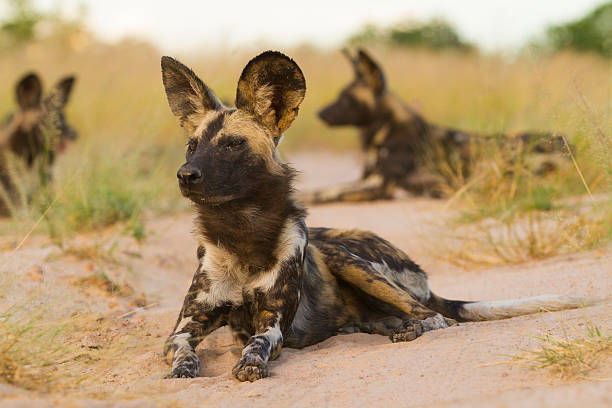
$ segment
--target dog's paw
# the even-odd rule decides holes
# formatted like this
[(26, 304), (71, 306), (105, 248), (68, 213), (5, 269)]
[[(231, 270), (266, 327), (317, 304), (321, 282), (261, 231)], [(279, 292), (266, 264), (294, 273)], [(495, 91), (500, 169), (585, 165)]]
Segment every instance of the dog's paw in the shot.
[[(449, 321), (440, 314), (425, 319), (420, 321), (424, 332), (434, 330), (450, 327)], [(449, 319), (453, 322), (455, 320)]]
[(170, 373), (163, 378), (194, 378), (198, 376), (200, 365), (200, 360), (196, 353), (191, 350), (182, 350), (180, 349), (174, 353), (174, 357), (172, 363), (172, 369)]
[(457, 324), (456, 320), (445, 318), (439, 314), (435, 315), (435, 316), (427, 318), (423, 320), (411, 319), (402, 322), (402, 325), (389, 336), (393, 343), (400, 342), (411, 341), (422, 335), (425, 332), (449, 327)]
[(423, 333), (423, 328), (420, 320), (411, 319), (403, 322), (401, 327), (394, 332), (389, 336), (391, 341), (394, 343), (401, 342), (405, 342), (414, 340), (418, 337)]
[(268, 376), (268, 371), (267, 367), (265, 363), (258, 359), (249, 358), (248, 356), (244, 356), (233, 368), (232, 373), (236, 379), (242, 382), (247, 381), (252, 382)]
[(198, 371), (193, 369), (193, 367), (181, 366), (175, 368), (169, 373), (163, 377), (164, 379), (183, 378), (193, 378), (197, 377)]

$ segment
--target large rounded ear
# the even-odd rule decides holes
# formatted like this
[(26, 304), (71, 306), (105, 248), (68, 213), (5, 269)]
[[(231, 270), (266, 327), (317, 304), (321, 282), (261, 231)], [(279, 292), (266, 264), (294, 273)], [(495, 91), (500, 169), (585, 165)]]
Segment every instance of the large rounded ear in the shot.
[(376, 94), (381, 94), (386, 88), (386, 81), (382, 71), (378, 65), (363, 49), (359, 49), (356, 64), (356, 68), (362, 79), (373, 89)]
[(74, 84), (76, 80), (75, 76), (71, 75), (63, 78), (58, 82), (56, 86), (54, 92), (58, 93), (58, 98), (61, 102), (64, 107), (69, 100)]
[(63, 109), (67, 103), (70, 97), (74, 83), (75, 83), (76, 79), (74, 76), (66, 76), (59, 81), (46, 99), (47, 106), (57, 109)]
[(214, 110), (218, 110), (223, 108), (222, 104), (213, 92), (197, 77), (193, 71), (178, 61), (165, 55), (161, 60), (162, 77), (169, 105), (174, 115), (178, 117), (181, 125), (184, 128), (192, 135), (203, 120), (206, 114)]
[(298, 112), (299, 106), (304, 99), (306, 88), (304, 76), (298, 65), (290, 58), (279, 52), (267, 51), (252, 59), (246, 66), (239, 79), (236, 98), (236, 108), (249, 112), (263, 125), (271, 131), (276, 142), (280, 136), (291, 124)]
[(42, 83), (39, 77), (34, 73), (29, 73), (22, 78), (17, 84), (16, 89), (16, 100), (22, 110), (37, 108), (40, 105), (42, 93)]

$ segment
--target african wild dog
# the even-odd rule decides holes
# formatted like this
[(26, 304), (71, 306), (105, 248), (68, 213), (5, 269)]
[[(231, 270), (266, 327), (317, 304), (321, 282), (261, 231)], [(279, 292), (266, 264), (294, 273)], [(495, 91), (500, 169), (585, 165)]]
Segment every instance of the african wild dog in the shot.
[(245, 67), (238, 82), (235, 108), (225, 107), (210, 89), (188, 68), (169, 56), (161, 59), (163, 81), (171, 109), (189, 135), (185, 162), (177, 172), (181, 193), (195, 204), (199, 264), (172, 333), (165, 342), (164, 353), (172, 367), (168, 378), (198, 376), (200, 361), (195, 349), (205, 336), (221, 326), (229, 325), (236, 339), (244, 345), (242, 356), (233, 369), (233, 375), (240, 381), (253, 381), (268, 375), (267, 362), (279, 355), (282, 346), (301, 348), (321, 341), (340, 332), (363, 332), (387, 335), (395, 342), (413, 340), (425, 331), (447, 327), (455, 322), (497, 319), (537, 312), (541, 309), (556, 310), (581, 306), (583, 299), (553, 295), (508, 301), (480, 302), (450, 301), (435, 295), (429, 290), (425, 272), (405, 254), (388, 242), (369, 232), (305, 227), (305, 209), (294, 197), (292, 185), (295, 170), (280, 160), (276, 152), (278, 142), (296, 116), (306, 88), (303, 74), (295, 61), (278, 52), (267, 51), (252, 59)]
[(25, 168), (30, 169), (38, 162), (42, 167), (42, 173), (50, 177), (50, 167), (54, 161), (56, 152), (61, 152), (68, 142), (76, 139), (77, 133), (66, 121), (64, 108), (68, 101), (75, 81), (74, 76), (68, 76), (61, 79), (48, 95), (43, 98), (42, 83), (39, 77), (34, 73), (29, 73), (19, 80), (16, 87), (16, 98), (19, 108), (17, 112), (7, 118), (4, 126), (0, 131), (0, 216), (10, 215), (11, 209), (18, 206), (17, 182), (12, 176), (9, 161), (11, 155), (23, 162)]
[(556, 152), (567, 152), (565, 138), (547, 133), (525, 132), (513, 135), (493, 135), (487, 136), (434, 125), (406, 105), (387, 88), (384, 74), (376, 62), (364, 50), (359, 50), (355, 58), (345, 49), (345, 54), (353, 65), (355, 76), (354, 80), (342, 90), (337, 100), (319, 112), (320, 118), (330, 126), (349, 125), (359, 127), (361, 147), (367, 156), (361, 180), (345, 185), (304, 194), (300, 198), (309, 203), (320, 203), (338, 201), (358, 201), (391, 198), (395, 189), (400, 188), (416, 194), (426, 194), (436, 197), (444, 195), (443, 186), (448, 183), (438, 166), (450, 164), (464, 176), (468, 176), (473, 158), (473, 141), (493, 140), (506, 148), (526, 150), (544, 154), (534, 159), (545, 159), (534, 171), (541, 173), (553, 170), (559, 158), (551, 153)]

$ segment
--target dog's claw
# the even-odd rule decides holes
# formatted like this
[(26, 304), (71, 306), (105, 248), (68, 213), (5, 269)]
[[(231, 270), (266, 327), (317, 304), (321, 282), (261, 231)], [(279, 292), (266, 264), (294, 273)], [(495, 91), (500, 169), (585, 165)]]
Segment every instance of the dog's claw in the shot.
[(262, 363), (253, 361), (248, 361), (243, 358), (236, 365), (233, 369), (232, 372), (235, 378), (242, 382), (247, 381), (252, 382), (268, 376), (268, 371), (266, 365)]
[(419, 320), (411, 319), (403, 323), (402, 327), (392, 334), (390, 335), (390, 339), (393, 343), (410, 341), (414, 340), (418, 337), (423, 333), (423, 328), (421, 323)]

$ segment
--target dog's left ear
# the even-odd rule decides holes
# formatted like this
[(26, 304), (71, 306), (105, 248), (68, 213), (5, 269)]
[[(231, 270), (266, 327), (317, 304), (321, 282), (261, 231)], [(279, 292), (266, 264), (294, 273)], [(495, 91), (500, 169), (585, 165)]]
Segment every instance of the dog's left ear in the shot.
[(298, 112), (299, 106), (304, 99), (306, 88), (304, 76), (298, 65), (290, 58), (279, 52), (267, 51), (252, 59), (246, 66), (239, 79), (236, 98), (236, 107), (252, 114), (258, 121), (272, 132), (276, 143), (281, 135), (291, 124)]
[(35, 109), (39, 107), (42, 95), (42, 82), (36, 73), (28, 73), (19, 80), (16, 87), (16, 99), (19, 105), (22, 110)]
[(363, 49), (359, 49), (357, 59), (356, 68), (361, 75), (361, 78), (373, 89), (376, 94), (381, 94), (386, 88), (386, 82), (385, 77), (381, 69), (378, 65)]
[(76, 78), (73, 76), (66, 76), (59, 81), (53, 89), (47, 99), (53, 108), (59, 109), (63, 109), (67, 103), (70, 97)]

